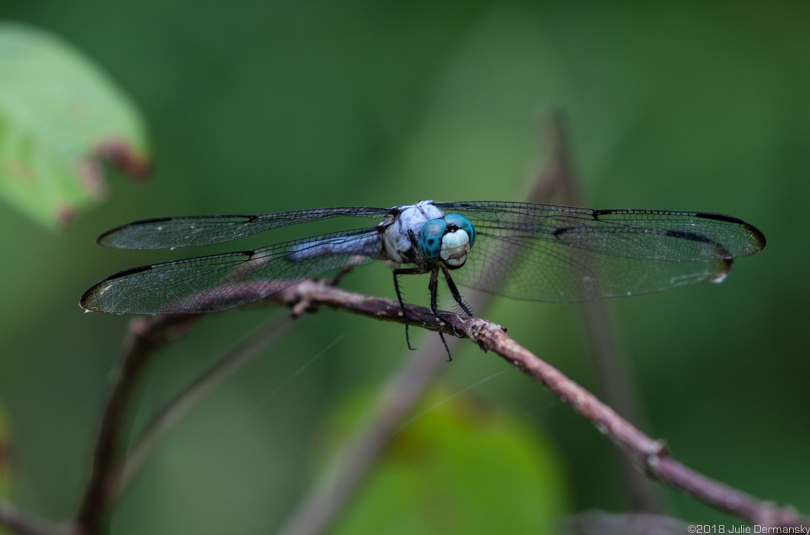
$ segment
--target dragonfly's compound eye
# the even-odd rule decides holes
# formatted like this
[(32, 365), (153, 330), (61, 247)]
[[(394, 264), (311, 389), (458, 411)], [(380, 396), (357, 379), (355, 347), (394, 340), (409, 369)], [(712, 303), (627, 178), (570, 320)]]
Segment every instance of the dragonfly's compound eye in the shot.
[(448, 267), (455, 268), (463, 266), (466, 261), (467, 254), (474, 242), (475, 236), (473, 226), (467, 218), (457, 214), (451, 214), (442, 219), (433, 219), (424, 224), (420, 232), (417, 244), (420, 254), (425, 258), (435, 260), (441, 258)]
[(470, 221), (466, 218), (458, 214), (450, 214), (445, 217), (447, 228), (443, 237), (440, 255), (445, 264), (452, 269), (459, 268), (465, 264), (467, 256), (475, 240), (475, 235), (473, 227)]
[(470, 250), (471, 241), (467, 232), (461, 229), (446, 232), (442, 240), (442, 245), (440, 255), (443, 261), (451, 268), (457, 268), (463, 266), (467, 258), (467, 254)]
[(448, 230), (451, 231), (455, 230), (454, 227), (465, 232), (469, 239), (469, 244), (471, 248), (474, 244), (475, 240), (475, 232), (472, 223), (464, 216), (457, 214), (450, 214), (445, 217), (445, 220), (449, 228)]
[(417, 242), (419, 252), (422, 257), (435, 260), (439, 258), (442, 247), (443, 236), (447, 227), (447, 223), (442, 219), (434, 219), (425, 223), (421, 228)]

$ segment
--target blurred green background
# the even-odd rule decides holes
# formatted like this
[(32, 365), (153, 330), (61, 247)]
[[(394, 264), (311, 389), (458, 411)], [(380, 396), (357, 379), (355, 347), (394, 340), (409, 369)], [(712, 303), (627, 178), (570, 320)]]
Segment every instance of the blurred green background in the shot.
[[(540, 124), (557, 107), (568, 118), (574, 158), (587, 205), (602, 208), (655, 208), (712, 211), (741, 217), (760, 228), (769, 240), (764, 254), (739, 261), (726, 282), (612, 302), (617, 331), (641, 391), (652, 436), (665, 438), (677, 460), (749, 493), (810, 512), (810, 387), (810, 324), (806, 203), (810, 198), (810, 4), (803, 2), (605, 2), (345, 2), (27, 1), (0, 2), (0, 18), (28, 22), (65, 38), (92, 58), (130, 95), (147, 119), (156, 169), (146, 184), (113, 179), (111, 199), (59, 234), (49, 234), (7, 205), (0, 205), (2, 305), (0, 309), (0, 400), (13, 443), (12, 495), (15, 503), (54, 520), (67, 518), (77, 505), (110, 368), (118, 356), (128, 318), (82, 313), (77, 300), (88, 287), (111, 272), (178, 254), (105, 250), (93, 243), (98, 233), (129, 220), (168, 215), (265, 212), (340, 205), (390, 206), (422, 200), (517, 200), (527, 176), (537, 172), (544, 157)], [(203, 403), (167, 437), (112, 517), (112, 533), (264, 533), (279, 527), (317, 473), (335, 420), (334, 407), (359, 394), (371, 392), (407, 358), (402, 327), (325, 311), (302, 320), (296, 330)], [(602, 435), (537, 385), (509, 369), (465, 394), (467, 402), (530, 425), (542, 473), (536, 481), (559, 500), (554, 514), (595, 508), (619, 512), (629, 508), (614, 448)], [(189, 336), (161, 352), (148, 373), (133, 417), (137, 424), (255, 326), (280, 310), (249, 310), (207, 317)], [(576, 307), (498, 300), (484, 315), (508, 327), (512, 337), (588, 388), (598, 391)], [(508, 367), (505, 363), (467, 343), (441, 373), (445, 392), (456, 392)], [(393, 298), (388, 267), (378, 264), (358, 270), (344, 281), (347, 288)], [(672, 514), (693, 523), (741, 523), (669, 490)], [(463, 482), (464, 486), (501, 489), (498, 469)], [(426, 279), (407, 286), (411, 302), (428, 303)], [(323, 352), (307, 369), (280, 388), (298, 368)], [(493, 444), (483, 458), (510, 455)]]

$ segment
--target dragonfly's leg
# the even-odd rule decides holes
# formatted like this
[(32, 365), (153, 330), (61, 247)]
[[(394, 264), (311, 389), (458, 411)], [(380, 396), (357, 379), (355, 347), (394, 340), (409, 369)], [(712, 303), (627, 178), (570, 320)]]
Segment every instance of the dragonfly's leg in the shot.
[(468, 305), (464, 302), (456, 285), (452, 278), (448, 269), (442, 266), (442, 270), (444, 274), (446, 282), (455, 301), (466, 314), (471, 317), (474, 316)]
[[(431, 278), (429, 287), (431, 295), (431, 309), (436, 317), (441, 321), (448, 323), (451, 327), (455, 336), (460, 339), (461, 336), (456, 329), (454, 324), (451, 322), (446, 320), (439, 315), (437, 304), (438, 282), (438, 270), (434, 269), (431, 273)], [(442, 335), (442, 339), (444, 343), (444, 339)]]
[[(455, 284), (450, 275), (449, 271), (442, 265), (442, 269), (445, 276), (445, 279), (453, 297), (464, 313), (471, 317), (474, 315), (468, 305), (463, 300)], [(454, 334), (460, 338), (461, 336), (453, 325)]]
[[(438, 293), (438, 270), (434, 269), (431, 273), (429, 287), (431, 299), (430, 306), (432, 311), (438, 320), (445, 322), (445, 321), (438, 313), (437, 297)], [(443, 333), (439, 332), (440, 337), (448, 355), (448, 362), (453, 360), (445, 339)], [(452, 323), (448, 322), (451, 326), (458, 338), (458, 336)]]
[(401, 293), (398, 281), (398, 275), (415, 274), (421, 274), (424, 272), (416, 268), (410, 268), (404, 269), (398, 268), (393, 270), (393, 275), (395, 290), (401, 309), (405, 324), (406, 342), (407, 345), (410, 350), (415, 350), (415, 348), (411, 347), (409, 339), (409, 320)]
[(434, 314), (439, 320), (444, 321), (441, 317), (438, 312), (437, 299), (438, 301), (438, 272), (434, 269), (431, 273), (429, 285), (430, 297), (430, 306), (431, 310)]
[(449, 348), (445, 339), (442, 332), (438, 333), (445, 348), (448, 356), (447, 362), (451, 362), (452, 361), (452, 357)]

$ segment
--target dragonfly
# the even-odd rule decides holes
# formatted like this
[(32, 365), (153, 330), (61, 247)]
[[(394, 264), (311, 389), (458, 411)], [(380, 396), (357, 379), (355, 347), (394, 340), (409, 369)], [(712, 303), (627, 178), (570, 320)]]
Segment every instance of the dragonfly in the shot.
[(473, 315), (456, 285), (521, 300), (570, 303), (655, 292), (705, 282), (721, 282), (729, 274), (735, 258), (756, 254), (766, 246), (765, 236), (757, 228), (735, 217), (715, 213), (633, 209), (592, 209), (539, 203), (486, 201), (440, 202), (427, 200), (391, 208), (343, 207), (298, 210), (256, 215), (183, 216), (140, 220), (107, 231), (96, 240), (103, 246), (130, 249), (169, 249), (220, 244), (283, 227), (334, 218), (362, 218), (376, 221), (361, 228), (323, 234), (257, 248), (140, 266), (115, 273), (94, 285), (82, 296), (80, 304), (85, 310), (122, 314), (192, 314), (224, 311), (258, 300), (302, 280), (347, 266), (383, 260), (393, 267), (394, 288), (404, 319), (409, 349), (408, 318), (398, 279), (404, 275), (429, 274), (430, 308), (438, 319), (444, 321), (438, 308), (438, 284), (442, 277), (461, 313)]

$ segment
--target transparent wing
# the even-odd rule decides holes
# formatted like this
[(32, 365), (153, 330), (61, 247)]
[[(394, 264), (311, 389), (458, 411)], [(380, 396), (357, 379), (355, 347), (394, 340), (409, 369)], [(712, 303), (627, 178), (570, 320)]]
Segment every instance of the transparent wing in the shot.
[(755, 254), (765, 246), (765, 238), (756, 228), (736, 218), (712, 213), (644, 210), (596, 210), (544, 204), (497, 202), (435, 203), (447, 213), (459, 213), (470, 219), (476, 230), (476, 242), (464, 267), (452, 273), (457, 283), (484, 291), (514, 298), (564, 303), (653, 292), (696, 283), (721, 281), (732, 267), (733, 258)]
[(348, 264), (365, 264), (378, 257), (382, 246), (382, 234), (373, 228), (335, 233), (282, 243), (249, 251), (217, 254), (129, 269), (110, 276), (89, 289), (82, 298), (81, 305), (88, 310), (124, 314), (163, 314), (216, 312), (236, 307), (267, 296), (296, 282)]
[(300, 210), (257, 215), (223, 215), (176, 217), (149, 219), (132, 222), (105, 232), (96, 240), (99, 244), (111, 247), (129, 249), (171, 249), (179, 247), (208, 245), (232, 241), (272, 229), (341, 216), (368, 217), (381, 219), (392, 209), (364, 207), (340, 207), (334, 208)]

